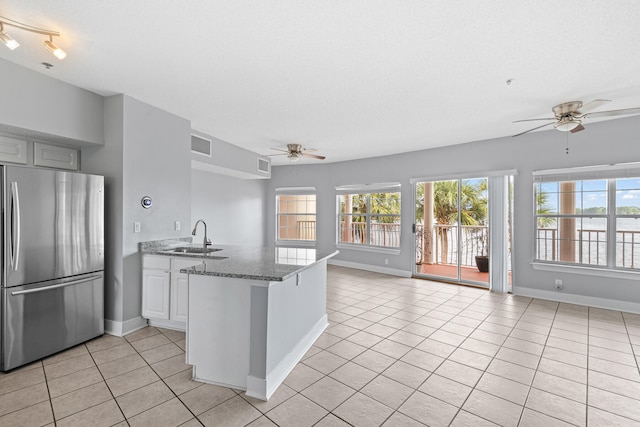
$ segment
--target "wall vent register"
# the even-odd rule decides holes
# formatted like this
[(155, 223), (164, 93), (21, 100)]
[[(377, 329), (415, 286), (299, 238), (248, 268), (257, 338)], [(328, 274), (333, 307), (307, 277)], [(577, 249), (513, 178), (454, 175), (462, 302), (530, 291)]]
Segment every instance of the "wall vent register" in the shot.
[(257, 158), (257, 168), (258, 172), (263, 172), (261, 173), (269, 174), (270, 172), (270, 161), (266, 159), (261, 158)]
[(206, 156), (211, 157), (212, 153), (212, 141), (193, 134), (191, 136), (191, 152)]

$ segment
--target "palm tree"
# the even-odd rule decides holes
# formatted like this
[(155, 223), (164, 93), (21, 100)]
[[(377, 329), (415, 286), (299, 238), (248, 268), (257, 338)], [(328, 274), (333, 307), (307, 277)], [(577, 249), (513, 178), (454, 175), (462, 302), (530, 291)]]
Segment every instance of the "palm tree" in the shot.
[(555, 218), (551, 217), (539, 216), (542, 215), (546, 215), (554, 213), (553, 208), (548, 205), (548, 193), (543, 190), (539, 185), (536, 190), (536, 209), (538, 217), (538, 228), (544, 228), (549, 227), (554, 225), (556, 221)]
[[(346, 239), (352, 239), (361, 243), (365, 243), (366, 231), (366, 214), (370, 213), (372, 225), (373, 225), (375, 215), (375, 223), (382, 224), (397, 224), (400, 213), (400, 192), (393, 192), (391, 193), (369, 193), (345, 195), (345, 201), (341, 202), (341, 212), (346, 213), (347, 206), (346, 199), (348, 198), (350, 202), (350, 212), (354, 215), (349, 217), (349, 233), (353, 233), (353, 237), (346, 236)], [(386, 245), (386, 231), (384, 231), (382, 244)], [(381, 226), (383, 230), (386, 230), (385, 226)], [(355, 229), (352, 229), (353, 225), (355, 225)], [(392, 228), (394, 226), (387, 226)]]
[[(487, 180), (481, 180), (476, 183), (471, 182), (467, 180), (462, 181), (460, 187), (460, 201), (461, 205), (458, 209), (458, 180), (440, 181), (435, 182), (433, 187), (434, 195), (434, 219), (441, 225), (449, 225), (458, 224), (458, 210), (460, 214), (460, 225), (481, 225), (486, 224), (487, 214), (487, 199), (486, 195), (487, 185)], [(448, 232), (451, 227), (438, 227), (438, 237), (441, 243), (441, 257), (442, 263), (448, 263), (448, 249), (449, 245)]]

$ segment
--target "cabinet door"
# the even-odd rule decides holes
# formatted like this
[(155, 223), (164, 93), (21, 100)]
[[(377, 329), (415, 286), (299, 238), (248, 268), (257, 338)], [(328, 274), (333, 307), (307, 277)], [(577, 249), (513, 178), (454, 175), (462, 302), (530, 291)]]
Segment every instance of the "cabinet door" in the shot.
[(185, 322), (187, 321), (188, 303), (188, 275), (183, 273), (173, 271), (171, 275), (171, 297), (170, 320)]
[(0, 161), (22, 164), (27, 164), (27, 141), (0, 136)]
[(148, 269), (143, 269), (143, 283), (142, 306), (142, 316), (146, 318), (165, 319), (169, 319), (170, 291), (170, 273), (164, 270)]

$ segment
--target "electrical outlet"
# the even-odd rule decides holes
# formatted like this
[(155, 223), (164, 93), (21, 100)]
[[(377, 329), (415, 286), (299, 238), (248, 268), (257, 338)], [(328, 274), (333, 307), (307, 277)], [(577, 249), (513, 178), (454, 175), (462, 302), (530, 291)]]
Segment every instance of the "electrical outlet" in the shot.
[(560, 279), (555, 279), (555, 286), (556, 290), (562, 290), (563, 288), (563, 281)]
[(180, 221), (175, 221), (174, 224), (174, 230), (176, 231), (180, 231), (181, 227), (181, 225)]
[(385, 265), (388, 265), (389, 261), (388, 259), (385, 259)]
[(134, 222), (134, 233), (140, 233), (141, 231), (141, 223), (139, 222)]

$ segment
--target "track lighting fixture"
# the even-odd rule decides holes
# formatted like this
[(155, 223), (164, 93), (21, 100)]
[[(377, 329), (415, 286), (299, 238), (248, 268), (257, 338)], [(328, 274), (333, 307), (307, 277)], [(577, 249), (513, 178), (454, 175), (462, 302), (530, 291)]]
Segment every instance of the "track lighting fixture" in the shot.
[(53, 41), (53, 37), (59, 37), (60, 35), (58, 32), (35, 27), (25, 24), (0, 16), (0, 39), (9, 49), (13, 50), (20, 46), (20, 44), (4, 31), (4, 26), (10, 26), (30, 32), (49, 36), (49, 39), (44, 41), (45, 48), (62, 61), (66, 56), (66, 52), (56, 45)]
[(15, 40), (8, 34), (4, 31), (3, 23), (1, 21), (0, 23), (0, 39), (8, 48), (12, 50), (16, 49), (19, 45), (19, 43)]
[(50, 40), (43, 41), (46, 47), (46, 48), (52, 52), (54, 56), (61, 60), (65, 58), (66, 56), (66, 52), (65, 52), (53, 43), (52, 36), (50, 36)]

